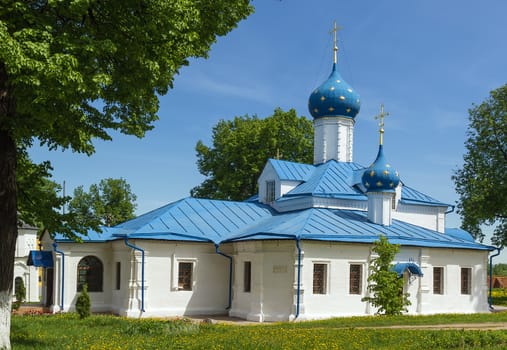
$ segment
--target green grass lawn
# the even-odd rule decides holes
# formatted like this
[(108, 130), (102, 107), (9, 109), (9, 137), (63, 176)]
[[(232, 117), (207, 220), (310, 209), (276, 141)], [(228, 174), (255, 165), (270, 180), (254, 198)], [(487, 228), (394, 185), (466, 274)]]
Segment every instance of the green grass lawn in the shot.
[(378, 329), (373, 327), (396, 325), (416, 325), (464, 323), (507, 322), (507, 313), (489, 314), (418, 316), (385, 317), (381, 316), (341, 318), (320, 321), (250, 325), (232, 325), (195, 323), (186, 319), (172, 320), (141, 319), (137, 320), (105, 315), (94, 315), (81, 321), (76, 314), (23, 316), (13, 315), (11, 336), (13, 349), (187, 349), (393, 349), (507, 349), (507, 331), (463, 330), (434, 330)]

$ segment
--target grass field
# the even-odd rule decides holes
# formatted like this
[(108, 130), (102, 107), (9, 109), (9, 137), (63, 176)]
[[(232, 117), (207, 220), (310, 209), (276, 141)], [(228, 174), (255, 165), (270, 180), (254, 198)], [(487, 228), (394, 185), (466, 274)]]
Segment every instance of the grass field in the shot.
[(102, 315), (95, 315), (83, 320), (78, 319), (77, 314), (12, 316), (12, 349), (187, 349), (394, 349), (507, 349), (507, 332), (503, 330), (463, 330), (377, 329), (381, 326), (408, 325), (431, 325), (429, 324), (507, 322), (507, 312), (489, 314), (457, 315), (415, 316), (386, 317), (382, 316), (342, 318), (309, 322), (248, 325), (233, 325), (197, 323), (187, 319), (169, 320), (144, 319), (138, 320)]

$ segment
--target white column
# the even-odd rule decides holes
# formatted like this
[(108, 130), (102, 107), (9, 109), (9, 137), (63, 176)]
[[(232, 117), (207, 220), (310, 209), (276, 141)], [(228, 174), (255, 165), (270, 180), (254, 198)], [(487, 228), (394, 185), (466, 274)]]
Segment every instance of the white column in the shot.
[(387, 226), (391, 225), (392, 221), (392, 203), (393, 193), (385, 192), (367, 192), (368, 200), (368, 220), (373, 223), (382, 225)]
[(352, 162), (353, 158), (352, 154), (353, 150), (353, 138), (354, 120), (350, 118), (338, 117), (322, 117), (314, 120), (314, 164), (320, 164), (332, 159), (342, 162)]

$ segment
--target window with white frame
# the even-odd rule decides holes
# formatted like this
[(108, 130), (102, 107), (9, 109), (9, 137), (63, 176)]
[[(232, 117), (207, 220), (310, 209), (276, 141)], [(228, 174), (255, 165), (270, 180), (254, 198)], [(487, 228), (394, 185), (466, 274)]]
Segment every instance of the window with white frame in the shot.
[(193, 272), (193, 265), (195, 265), (191, 262), (179, 262), (178, 265), (178, 290), (183, 291), (191, 291), (193, 282), (192, 284), (193, 278), (192, 280)]
[(443, 282), (444, 280), (444, 271), (443, 267), (433, 267), (433, 294), (444, 294)]
[(274, 180), (272, 181), (266, 181), (266, 202), (269, 203), (274, 201), (275, 199), (275, 182)]
[(467, 295), (471, 294), (471, 287), (472, 269), (470, 268), (461, 268), (461, 294), (463, 294)]
[(313, 268), (313, 294), (326, 294), (327, 292), (327, 286), (328, 264), (322, 263), (314, 263)]
[(361, 282), (362, 280), (362, 265), (360, 264), (351, 264), (350, 266), (349, 277), (349, 294), (361, 294), (361, 290), (362, 286)]

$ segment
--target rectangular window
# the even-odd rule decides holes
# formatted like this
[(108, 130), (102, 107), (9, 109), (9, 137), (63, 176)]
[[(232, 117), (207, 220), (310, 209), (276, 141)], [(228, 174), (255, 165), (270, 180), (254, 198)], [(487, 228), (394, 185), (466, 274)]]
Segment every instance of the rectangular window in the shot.
[(266, 202), (268, 202), (269, 203), (274, 201), (275, 199), (275, 181), (266, 181)]
[(187, 291), (191, 291), (192, 289), (192, 277), (193, 263), (189, 262), (179, 262), (178, 267), (178, 290)]
[(471, 294), (471, 268), (461, 268), (461, 294)]
[(121, 286), (121, 264), (120, 262), (116, 262), (116, 290), (120, 290)]
[(245, 261), (244, 264), (244, 287), (243, 291), (246, 292), (251, 292), (251, 262), (249, 261)]
[(443, 294), (443, 280), (444, 274), (443, 267), (434, 267), (433, 270), (433, 294)]
[(321, 264), (317, 263), (313, 265), (313, 294), (326, 294), (327, 292), (327, 264)]
[(349, 283), (349, 294), (361, 294), (361, 290), (362, 270), (362, 265), (358, 264), (351, 264), (350, 266)]

